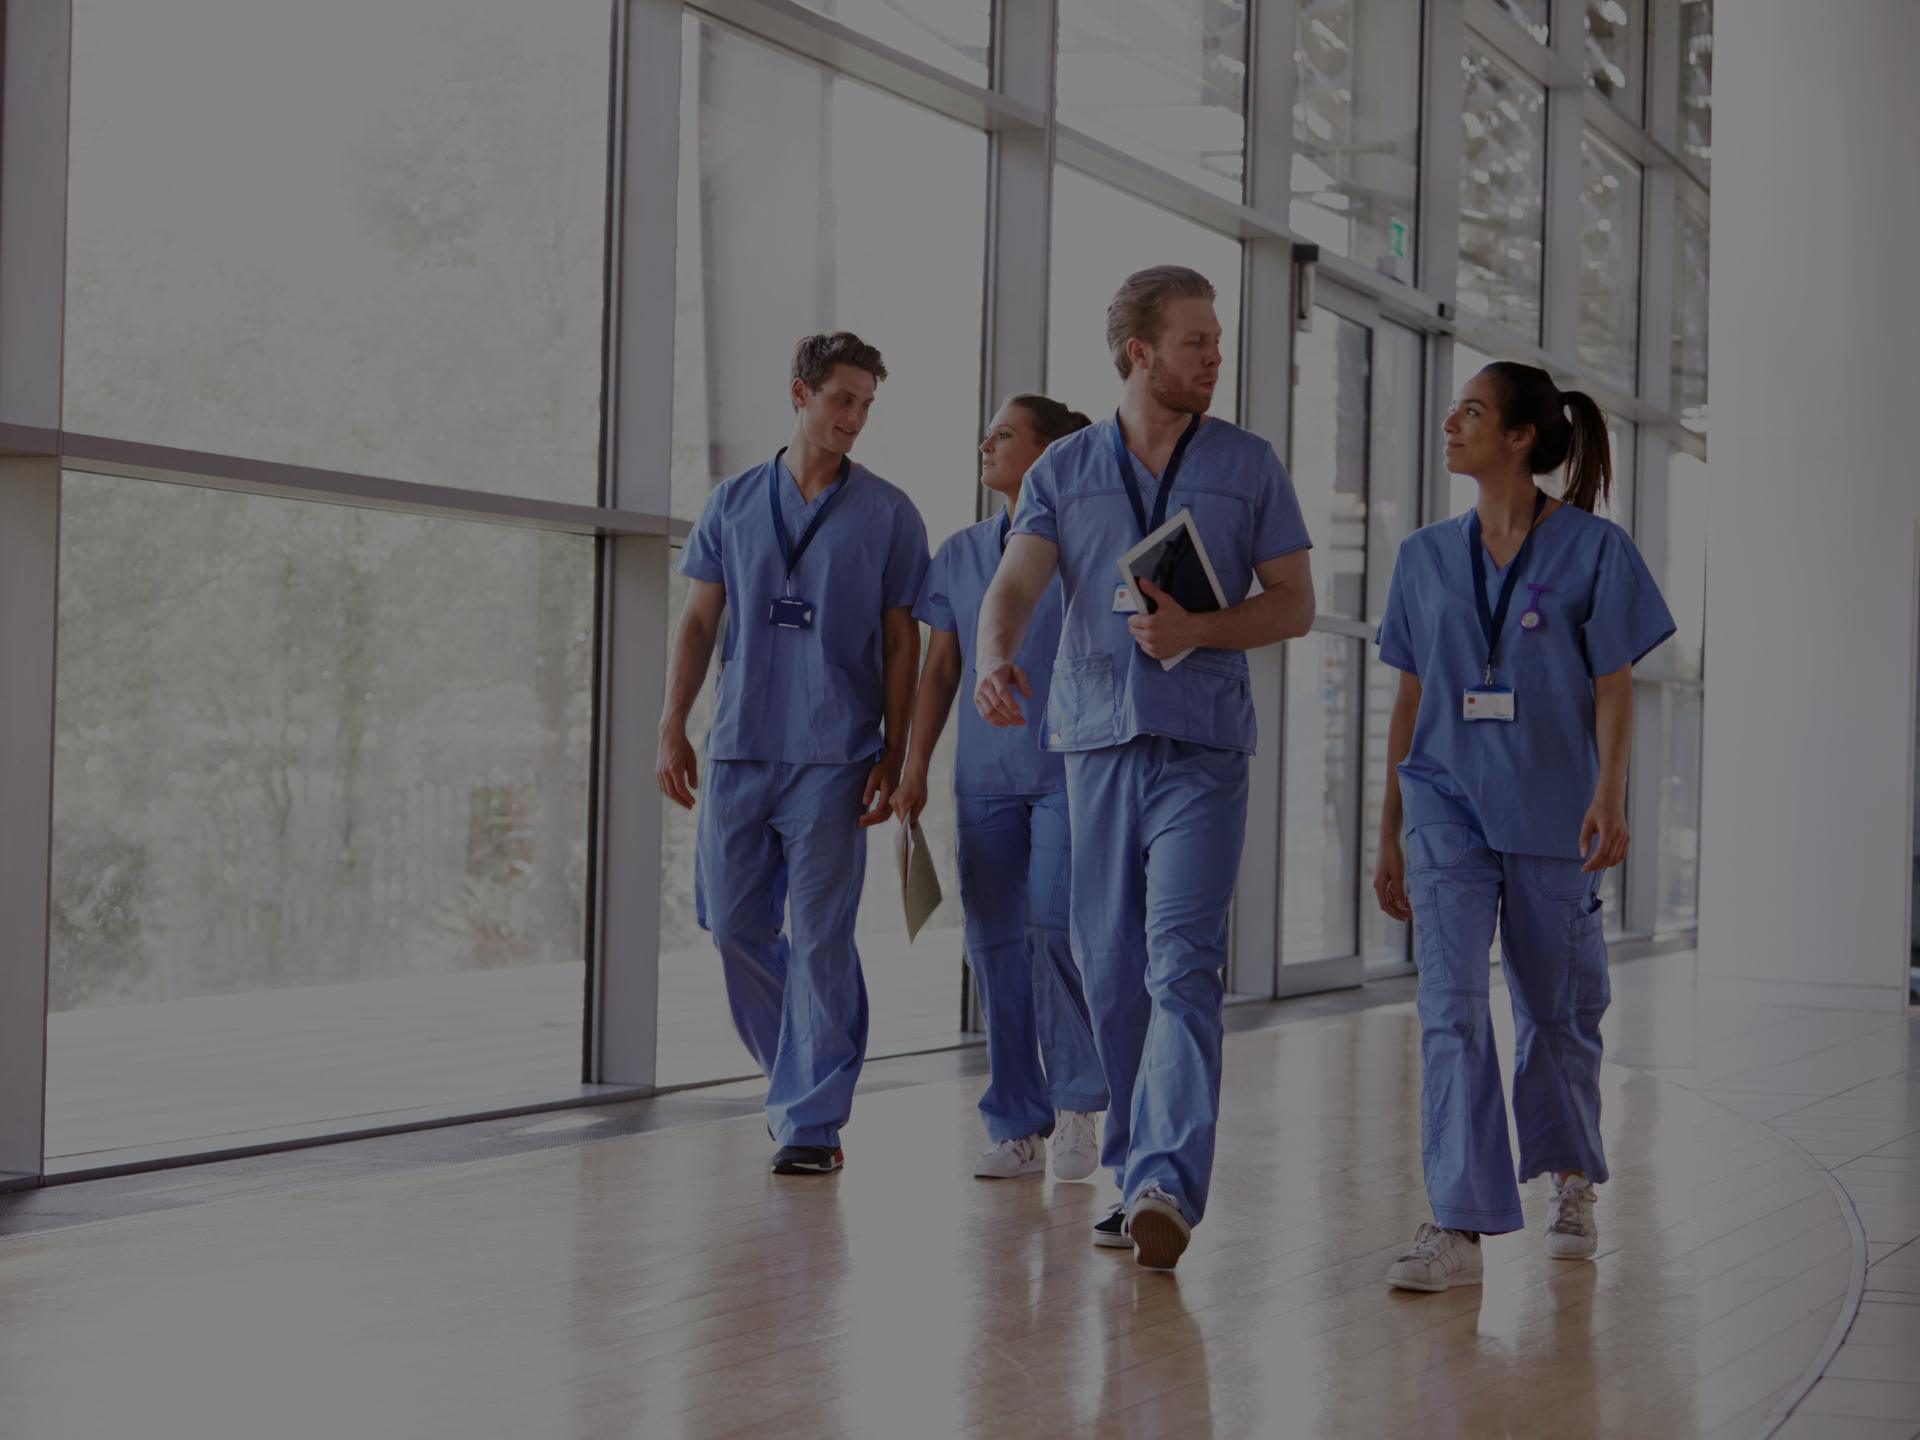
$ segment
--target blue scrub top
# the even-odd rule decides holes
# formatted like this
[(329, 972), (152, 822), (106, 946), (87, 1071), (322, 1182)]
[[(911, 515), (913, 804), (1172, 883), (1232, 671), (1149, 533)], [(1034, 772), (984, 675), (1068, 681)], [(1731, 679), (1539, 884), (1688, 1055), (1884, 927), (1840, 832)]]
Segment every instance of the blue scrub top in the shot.
[(971, 703), (976, 671), (977, 626), (981, 604), (1001, 558), (1008, 519), (1003, 513), (949, 536), (934, 557), (914, 611), (915, 617), (935, 630), (957, 633), (963, 664), (953, 791), (961, 795), (1008, 795), (1033, 796), (1066, 791), (1064, 758), (1047, 750), (1044, 718), (1062, 625), (1061, 587), (1056, 579), (1035, 607), (1027, 634), (1014, 662), (1026, 672), (1032, 695), (1029, 723), (1023, 727), (998, 728), (985, 721)]
[[(708, 759), (795, 763), (845, 764), (869, 760), (881, 753), (884, 698), (882, 611), (913, 606), (928, 565), (926, 530), (916, 507), (903, 492), (858, 464), (808, 505), (783, 460), (768, 462), (724, 482), (713, 491), (682, 552), (677, 570), (689, 578), (725, 586), (728, 608), (712, 725), (705, 740)], [(769, 467), (778, 463), (782, 517), (796, 545), (816, 511), (839, 489), (846, 488), (793, 572), (792, 594), (815, 603), (814, 624), (806, 630), (778, 628), (768, 618), (770, 603), (786, 591), (785, 562), (772, 522), (767, 489)]]
[[(1169, 671), (1141, 651), (1127, 627), (1129, 616), (1112, 610), (1120, 557), (1143, 537), (1114, 453), (1118, 417), (1110, 417), (1051, 444), (1028, 472), (1014, 533), (1035, 535), (1058, 545), (1065, 614), (1048, 711), (1047, 744), (1054, 751), (1085, 751), (1116, 745), (1150, 734), (1250, 754), (1255, 750), (1256, 731), (1246, 654), (1239, 651), (1200, 649)], [(1190, 510), (1229, 606), (1242, 602), (1252, 588), (1255, 564), (1311, 546), (1291, 480), (1270, 445), (1260, 437), (1222, 420), (1206, 419), (1195, 433), (1175, 482), (1166, 513)], [(1159, 481), (1128, 451), (1143, 502), (1151, 509)]]
[[(1422, 528), (1401, 544), (1377, 641), (1383, 662), (1420, 679), (1423, 689), (1411, 750), (1398, 769), (1406, 825), (1457, 822), (1478, 826), (1493, 851), (1579, 859), (1578, 834), (1599, 777), (1593, 681), (1639, 660), (1674, 633), (1675, 625), (1657, 585), (1630, 538), (1617, 524), (1565, 504), (1541, 519), (1494, 656), (1493, 681), (1515, 691), (1515, 721), (1464, 721), (1463, 693), (1483, 681), (1487, 656), (1474, 596), (1471, 564), (1484, 564), (1493, 604), (1508, 572), (1494, 568), (1483, 544), (1475, 557), (1466, 514)], [(1520, 622), (1532, 596), (1527, 582), (1545, 585), (1538, 604), (1545, 623), (1532, 631)]]

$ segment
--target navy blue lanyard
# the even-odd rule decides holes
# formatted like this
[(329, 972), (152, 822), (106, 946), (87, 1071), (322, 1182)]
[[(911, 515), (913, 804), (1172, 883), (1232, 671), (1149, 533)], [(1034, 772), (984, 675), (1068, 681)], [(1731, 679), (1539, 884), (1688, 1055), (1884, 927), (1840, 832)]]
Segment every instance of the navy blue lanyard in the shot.
[(1169, 501), (1176, 477), (1189, 444), (1201, 424), (1202, 416), (1196, 413), (1177, 442), (1159, 481), (1153, 511), (1150, 519), (1135, 475), (1133, 457), (1127, 447), (1117, 414), (1113, 433), (1116, 458), (1143, 538), (1164, 524)]
[(781, 458), (785, 452), (784, 446), (776, 455), (769, 471), (769, 494), (773, 525), (785, 564), (785, 580), (790, 591), (792, 575), (834, 505), (845, 492), (851, 471), (851, 458), (842, 456), (837, 476), (838, 487), (825, 499), (802, 534), (797, 546), (793, 545), (783, 516), (779, 483)]
[(1521, 572), (1529, 555), (1539, 520), (1547, 498), (1545, 492), (1536, 490), (1536, 499), (1528, 531), (1519, 550), (1511, 563), (1501, 589), (1496, 608), (1490, 609), (1484, 568), (1481, 526), (1477, 508), (1470, 513), (1469, 532), (1474, 590), (1479, 623), (1487, 643), (1487, 659), (1484, 683), (1491, 684), (1493, 658)]

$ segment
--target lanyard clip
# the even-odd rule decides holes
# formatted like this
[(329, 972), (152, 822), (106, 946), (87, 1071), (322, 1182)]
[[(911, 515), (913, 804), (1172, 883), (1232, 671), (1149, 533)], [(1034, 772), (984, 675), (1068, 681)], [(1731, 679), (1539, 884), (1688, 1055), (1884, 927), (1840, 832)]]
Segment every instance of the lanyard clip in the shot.
[(1492, 680), (1491, 660), (1490, 659), (1485, 669), (1483, 681), (1483, 685), (1491, 688)]

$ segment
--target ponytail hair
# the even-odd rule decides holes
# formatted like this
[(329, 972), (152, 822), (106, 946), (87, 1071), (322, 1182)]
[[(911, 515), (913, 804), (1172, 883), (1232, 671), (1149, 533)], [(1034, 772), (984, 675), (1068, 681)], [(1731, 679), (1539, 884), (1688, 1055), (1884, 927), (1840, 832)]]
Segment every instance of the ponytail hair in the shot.
[(1007, 398), (1005, 405), (1025, 412), (1034, 431), (1045, 445), (1088, 426), (1092, 423), (1089, 417), (1046, 395), (1035, 393), (1020, 393)]
[(1495, 382), (1502, 425), (1510, 430), (1532, 425), (1536, 434), (1527, 459), (1531, 473), (1542, 476), (1566, 467), (1562, 502), (1592, 512), (1601, 501), (1611, 499), (1613, 470), (1606, 416), (1591, 396), (1578, 390), (1560, 391), (1546, 370), (1516, 362), (1495, 361), (1479, 372)]

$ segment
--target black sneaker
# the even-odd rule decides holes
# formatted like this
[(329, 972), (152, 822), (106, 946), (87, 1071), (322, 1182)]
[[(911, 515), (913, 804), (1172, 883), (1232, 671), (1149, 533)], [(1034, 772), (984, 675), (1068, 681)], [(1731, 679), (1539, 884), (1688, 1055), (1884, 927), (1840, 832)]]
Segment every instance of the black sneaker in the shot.
[(780, 1148), (775, 1154), (771, 1168), (773, 1174), (827, 1174), (839, 1170), (845, 1162), (843, 1149), (818, 1146), (788, 1145)]
[(1132, 1249), (1132, 1242), (1127, 1232), (1125, 1207), (1117, 1204), (1108, 1216), (1093, 1227), (1093, 1239), (1096, 1247)]

